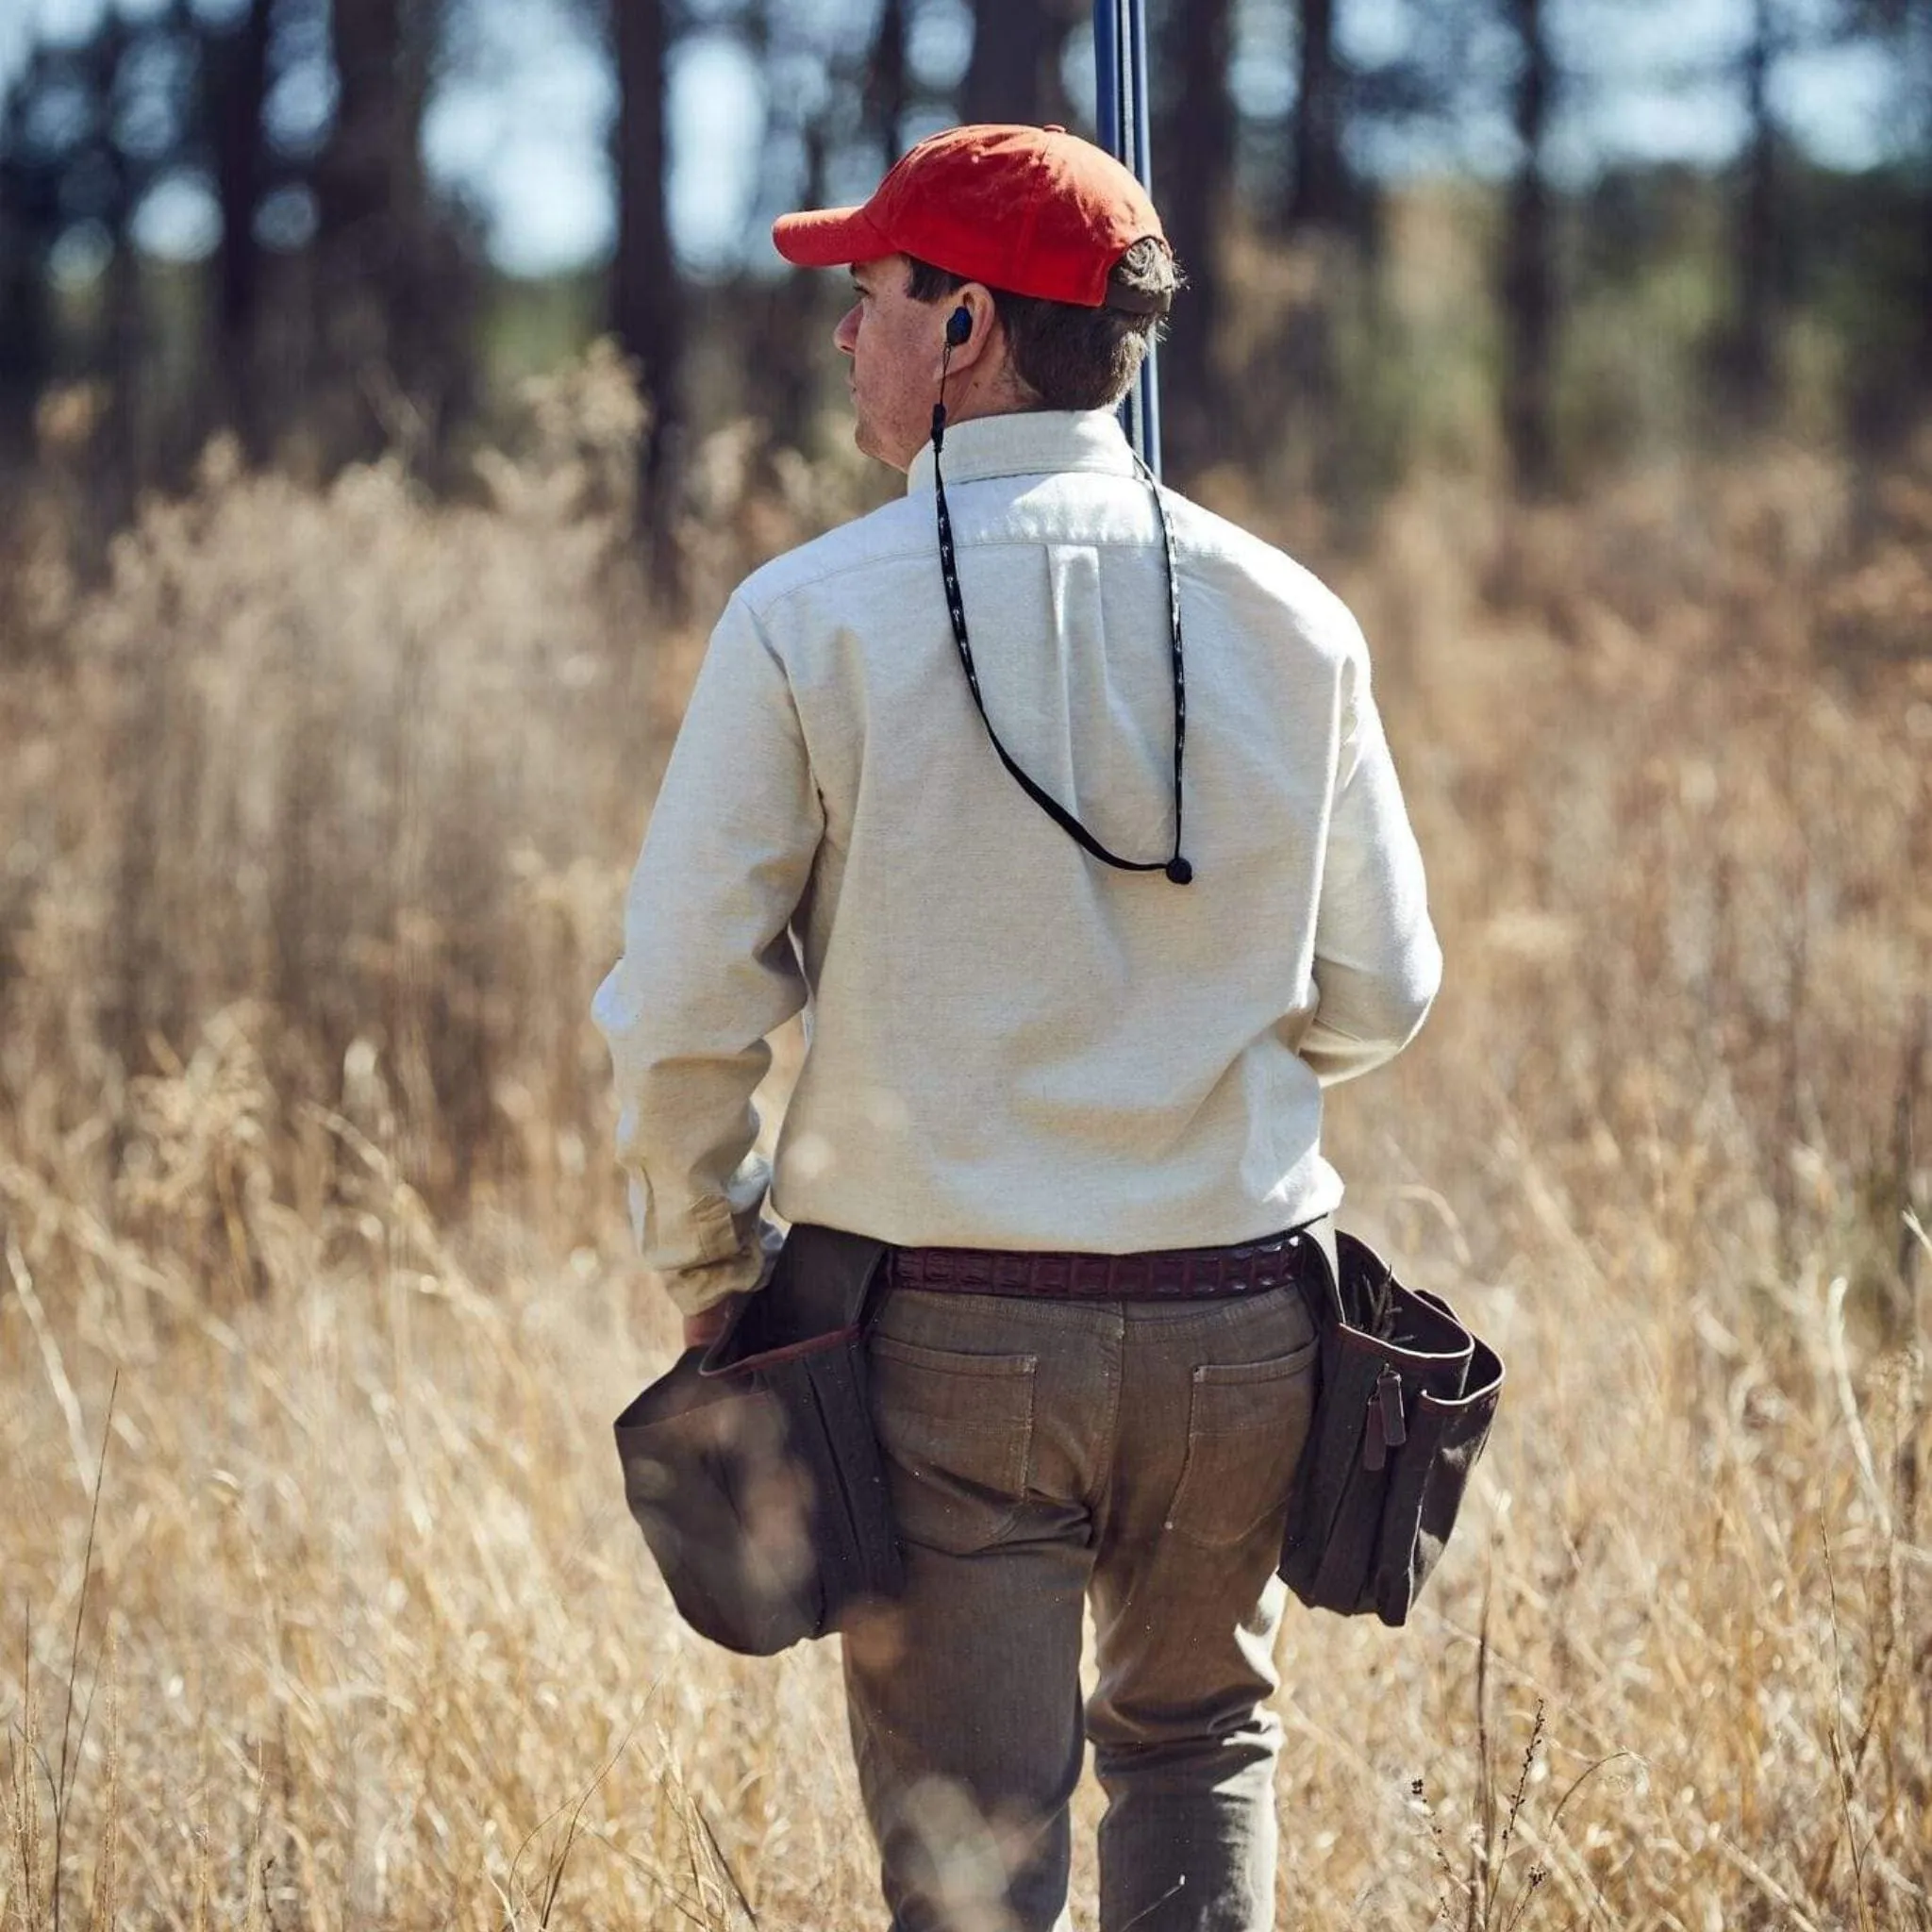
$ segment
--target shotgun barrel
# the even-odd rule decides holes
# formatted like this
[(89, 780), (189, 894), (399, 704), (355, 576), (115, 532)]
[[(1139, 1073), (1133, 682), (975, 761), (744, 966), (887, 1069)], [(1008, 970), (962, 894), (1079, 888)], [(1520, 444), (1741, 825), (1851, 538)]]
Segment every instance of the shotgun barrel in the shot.
[[(1144, 0), (1094, 0), (1093, 18), (1099, 143), (1122, 161), (1151, 194), (1148, 72)], [(1150, 342), (1134, 390), (1122, 404), (1123, 423), (1135, 448), (1158, 477), (1162, 468), (1157, 351)]]

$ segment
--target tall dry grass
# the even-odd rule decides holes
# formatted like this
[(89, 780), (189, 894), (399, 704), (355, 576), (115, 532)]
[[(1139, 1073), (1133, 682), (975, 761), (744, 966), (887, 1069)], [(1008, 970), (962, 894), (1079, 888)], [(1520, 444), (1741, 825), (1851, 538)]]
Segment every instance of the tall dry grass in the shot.
[[(190, 501), (151, 507), (93, 593), (62, 575), (57, 533), (21, 540), (0, 686), (0, 1412), (5, 1848), (0, 1925), (845, 1928), (878, 1923), (829, 1646), (744, 1664), (683, 1633), (625, 1515), (607, 1423), (674, 1346), (670, 1317), (627, 1261), (588, 994), (615, 947), (617, 898), (698, 641), (658, 626), (622, 541), (633, 411), (612, 369), (592, 364), (538, 396), (527, 446), (488, 464), (478, 504), (438, 507), (382, 466), (318, 493), (214, 459)], [(1405, 1633), (1291, 1615), (1282, 1641), (1284, 1924), (1915, 1929), (1932, 1925), (1932, 1626), (1924, 1347), (1928, 989), (1932, 989), (1932, 450), (1881, 484), (1820, 455), (1646, 474), (1581, 509), (1515, 512), (1446, 483), (1398, 500), (1370, 554), (1334, 566), (1369, 626), (1451, 966), (1424, 1042), (1333, 1110), (1353, 1215), (1496, 1337), (1513, 1378), (1457, 1546)], [(740, 436), (708, 450), (695, 567), (710, 587), (856, 501), (857, 474), (755, 467)], [(1263, 527), (1298, 527), (1293, 507), (1246, 505), (1217, 488)], [(1075, 1918), (1092, 1924), (1092, 1869), (1082, 1857)]]

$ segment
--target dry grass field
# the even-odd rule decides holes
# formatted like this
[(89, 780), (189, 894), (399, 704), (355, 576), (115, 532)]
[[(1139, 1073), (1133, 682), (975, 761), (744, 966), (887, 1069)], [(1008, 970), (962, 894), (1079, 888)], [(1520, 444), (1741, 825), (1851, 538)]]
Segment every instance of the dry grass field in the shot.
[[(742, 1663), (681, 1630), (625, 1511), (608, 1424), (673, 1350), (670, 1314), (627, 1259), (590, 993), (617, 945), (617, 899), (700, 639), (654, 625), (621, 538), (632, 409), (595, 363), (539, 395), (526, 445), (486, 465), (484, 500), (438, 508), (384, 467), (316, 491), (212, 458), (190, 500), (150, 508), (98, 589), (73, 581), (57, 451), (32, 516), (4, 535), (0, 695), (0, 1927), (856, 1929), (879, 1924), (829, 1646)], [(1414, 1052), (1333, 1106), (1351, 1219), (1495, 1337), (1512, 1379), (1457, 1544), (1406, 1632), (1291, 1614), (1283, 1637), (1282, 1925), (1901, 1932), (1932, 1927), (1932, 1456), (1924, 1357), (1932, 1125), (1932, 444), (1882, 476), (1795, 450), (1633, 475), (1582, 508), (1510, 512), (1466, 482), (1414, 486), (1364, 554), (1326, 558), (1313, 520), (1220, 484), (1215, 499), (1326, 565), (1368, 626), (1450, 963), (1447, 991)], [(706, 449), (691, 556), (701, 592), (858, 500), (855, 470), (757, 469), (729, 436)], [(1092, 1925), (1092, 1869), (1080, 1863), (1075, 1924)]]

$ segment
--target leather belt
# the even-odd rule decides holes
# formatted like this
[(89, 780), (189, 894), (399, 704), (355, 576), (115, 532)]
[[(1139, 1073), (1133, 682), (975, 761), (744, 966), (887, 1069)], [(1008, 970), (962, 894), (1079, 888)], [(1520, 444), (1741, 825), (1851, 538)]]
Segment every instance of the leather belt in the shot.
[(1299, 1283), (1317, 1252), (1309, 1229), (1298, 1228), (1253, 1241), (1227, 1246), (1110, 1255), (1062, 1251), (1008, 1251), (940, 1247), (907, 1247), (889, 1250), (890, 1283), (894, 1288), (935, 1291), (1086, 1300), (1207, 1299), (1257, 1293)]

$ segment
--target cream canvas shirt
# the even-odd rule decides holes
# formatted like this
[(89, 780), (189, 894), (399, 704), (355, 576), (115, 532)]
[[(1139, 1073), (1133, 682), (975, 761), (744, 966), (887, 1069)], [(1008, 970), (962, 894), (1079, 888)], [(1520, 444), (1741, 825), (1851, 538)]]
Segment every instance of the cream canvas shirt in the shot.
[[(1384, 1062), (1415, 1034), (1440, 984), (1441, 956), (1426, 910), (1423, 868), (1373, 699), (1364, 640), (1343, 604), (1286, 555), (1171, 492), (1186, 650), (1185, 887), (1094, 862), (1025, 797), (999, 763), (971, 701), (942, 601), (929, 446), (912, 466), (905, 498), (776, 558), (740, 585), (712, 635), (628, 891), (623, 957), (597, 993), (593, 1014), (610, 1044), (641, 1254), (689, 1313), (758, 1279), (766, 1185), (778, 1214), (912, 1244), (1122, 1252), (1245, 1241), (1333, 1209), (1342, 1186), (1321, 1154), (1322, 1088)], [(953, 427), (942, 457), (971, 641), (990, 716), (1021, 765), (1117, 854), (1164, 860), (1172, 850), (1173, 706), (1165, 578), (1156, 512), (1115, 417), (1104, 412), (997, 415)], [(808, 1046), (771, 1173), (752, 1152), (767, 1035), (803, 1008)]]

